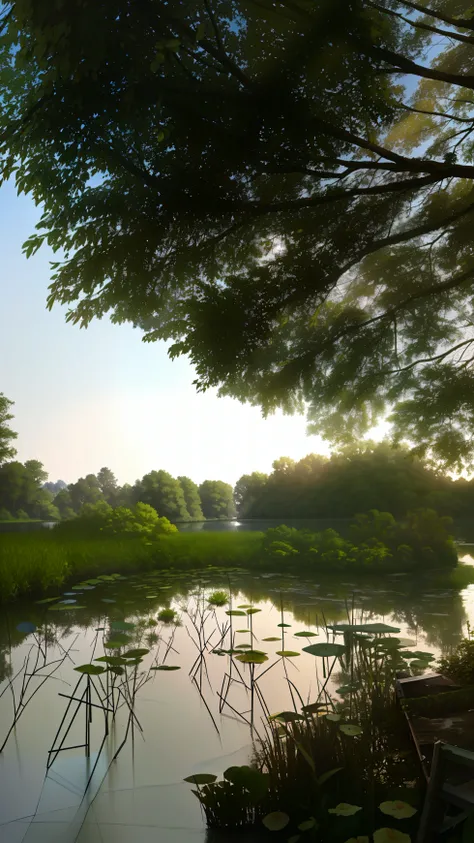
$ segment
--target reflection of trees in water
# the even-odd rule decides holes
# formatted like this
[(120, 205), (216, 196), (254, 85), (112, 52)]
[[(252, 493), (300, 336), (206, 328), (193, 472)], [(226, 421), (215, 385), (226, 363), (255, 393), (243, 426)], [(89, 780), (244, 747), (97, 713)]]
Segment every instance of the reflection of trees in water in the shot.
[(7, 650), (0, 649), (0, 682), (11, 677), (12, 673), (12, 668), (10, 662), (8, 658), (8, 654)]
[[(396, 625), (407, 627), (414, 634), (422, 634), (429, 645), (442, 651), (446, 651), (456, 644), (462, 635), (467, 618), (460, 593), (435, 591), (424, 583), (414, 582), (403, 592), (397, 589), (383, 592), (379, 584), (363, 583), (356, 593), (335, 583), (325, 583), (325, 587), (317, 591), (309, 585), (307, 594), (290, 594), (282, 587), (283, 606), (285, 610), (293, 613), (294, 618), (306, 626), (314, 626), (347, 621), (354, 611), (356, 622), (368, 621), (380, 616)], [(280, 609), (280, 595), (263, 591), (260, 586), (258, 591), (254, 588), (246, 592), (246, 596), (255, 602), (270, 599), (276, 609)], [(332, 599), (326, 599), (328, 590)], [(402, 589), (402, 583), (397, 583), (398, 588)]]
[[(353, 606), (356, 619), (370, 620), (379, 617), (425, 635), (428, 645), (445, 651), (453, 646), (462, 635), (466, 619), (461, 594), (453, 591), (444, 593), (423, 581), (409, 581), (405, 577), (387, 587), (387, 581), (362, 581), (354, 585), (342, 585), (339, 580), (326, 579), (318, 583), (307, 578), (290, 578), (278, 577), (267, 579), (251, 574), (231, 576), (232, 593), (243, 595), (243, 602), (255, 603), (270, 602), (279, 613), (282, 598), (284, 611), (293, 613), (295, 621), (306, 627), (347, 621)], [(52, 639), (67, 638), (76, 629), (95, 629), (117, 616), (151, 616), (174, 600), (185, 603), (200, 586), (186, 573), (182, 582), (170, 582), (173, 587), (152, 601), (126, 583), (121, 584), (116, 596), (116, 603), (106, 607), (101, 600), (102, 592), (90, 591), (80, 597), (81, 603), (87, 603), (87, 607), (75, 613), (73, 619), (32, 603), (13, 604), (0, 614), (0, 680), (5, 679), (9, 668), (8, 652), (24, 642), (24, 635), (16, 630), (16, 625), (22, 621), (29, 620), (44, 630), (45, 623)], [(205, 585), (210, 590), (229, 587), (229, 575), (221, 574)]]

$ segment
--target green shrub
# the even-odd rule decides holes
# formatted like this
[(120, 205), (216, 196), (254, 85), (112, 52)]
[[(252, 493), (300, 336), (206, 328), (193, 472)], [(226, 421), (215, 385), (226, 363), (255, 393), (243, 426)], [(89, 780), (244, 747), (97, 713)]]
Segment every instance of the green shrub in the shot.
[(4, 508), (0, 508), (0, 521), (10, 521), (14, 520), (12, 515), (8, 510)]
[(463, 639), (458, 645), (453, 653), (440, 659), (439, 664), (440, 672), (453, 679), (460, 684), (467, 685), (474, 685), (474, 640), (470, 637)]

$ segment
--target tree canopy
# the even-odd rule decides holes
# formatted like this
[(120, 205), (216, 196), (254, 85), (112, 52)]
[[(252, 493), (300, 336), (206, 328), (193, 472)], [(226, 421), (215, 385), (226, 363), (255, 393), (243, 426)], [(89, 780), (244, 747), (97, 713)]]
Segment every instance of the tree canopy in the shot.
[(473, 173), (474, 16), (468, 3), (451, 0), (183, 0), (158, 1), (91, 0), (51, 3), (46, 0), (13, 0), (4, 7), (0, 41), (1, 114), (0, 119), (1, 178), (12, 178), (44, 208), (38, 230), (24, 246), (29, 255), (45, 241), (65, 256), (53, 264), (49, 307), (58, 302), (69, 306), (69, 320), (84, 325), (108, 312), (115, 322), (130, 321), (146, 330), (146, 339), (173, 339), (170, 355), (188, 354), (196, 368), (198, 390), (217, 385), (222, 392), (262, 406), (265, 413), (279, 406), (290, 412), (307, 407), (311, 428), (339, 444), (361, 436), (382, 416), (390, 412), (395, 440), (407, 440), (445, 466), (472, 464), (474, 420), (473, 252), (470, 244), (474, 210)]
[(16, 454), (16, 450), (11, 444), (13, 440), (17, 438), (17, 433), (12, 430), (8, 424), (14, 417), (10, 412), (10, 408), (12, 407), (14, 402), (10, 400), (2, 393), (0, 393), (0, 465), (7, 460), (12, 459)]
[(444, 515), (470, 518), (474, 502), (474, 481), (463, 479), (454, 480), (441, 472), (432, 470), (423, 460), (413, 456), (406, 448), (393, 449), (388, 443), (366, 443), (355, 446), (347, 446), (328, 458), (311, 453), (297, 462), (284, 457), (274, 461), (272, 473), (268, 476), (257, 473), (245, 475), (237, 482), (234, 492), (239, 518), (262, 519), (329, 519), (349, 518), (359, 513), (374, 509), (383, 509), (398, 517), (405, 517), (408, 512), (423, 508), (432, 509)]
[(200, 484), (199, 489), (203, 514), (206, 519), (230, 519), (235, 517), (236, 511), (233, 496), (233, 489), (231, 485), (219, 480), (207, 480)]

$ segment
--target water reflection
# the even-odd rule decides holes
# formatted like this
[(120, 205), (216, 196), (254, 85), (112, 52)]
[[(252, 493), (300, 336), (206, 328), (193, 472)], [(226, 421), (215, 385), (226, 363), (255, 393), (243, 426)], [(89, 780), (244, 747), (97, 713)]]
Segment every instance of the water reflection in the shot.
[[(367, 584), (276, 575), (211, 571), (203, 573), (169, 573), (92, 581), (62, 596), (73, 603), (15, 604), (2, 613), (0, 625), (0, 745), (12, 729), (0, 760), (2, 795), (0, 807), (0, 842), (10, 843), (23, 838), (29, 843), (78, 840), (82, 843), (158, 839), (171, 843), (205, 839), (198, 804), (182, 778), (196, 772), (222, 773), (231, 764), (246, 763), (251, 752), (251, 723), (256, 736), (266, 712), (293, 707), (287, 677), (295, 684), (304, 699), (313, 699), (322, 681), (321, 661), (301, 651), (309, 640), (298, 636), (301, 631), (314, 633), (311, 641), (326, 640), (325, 627), (354, 617), (359, 621), (380, 621), (396, 626), (419, 647), (440, 655), (459, 641), (468, 618), (474, 619), (474, 585), (461, 592), (398, 576)], [(250, 647), (265, 652), (268, 660), (260, 664), (247, 664), (236, 658)], [(214, 589), (230, 590), (231, 603), (221, 607), (210, 606), (207, 599)], [(74, 668), (90, 662), (99, 667), (112, 666), (117, 671), (78, 675)], [(179, 624), (157, 620), (163, 607), (176, 611)], [(119, 662), (125, 653), (150, 650), (142, 656)], [(282, 659), (277, 652), (289, 649), (301, 655)], [(30, 635), (20, 631), (27, 622), (37, 627)], [(343, 673), (334, 672), (334, 687), (338, 687)], [(46, 780), (43, 774), (49, 757), (51, 764)], [(234, 658), (221, 651), (235, 648)], [(156, 670), (164, 666), (180, 670)]]

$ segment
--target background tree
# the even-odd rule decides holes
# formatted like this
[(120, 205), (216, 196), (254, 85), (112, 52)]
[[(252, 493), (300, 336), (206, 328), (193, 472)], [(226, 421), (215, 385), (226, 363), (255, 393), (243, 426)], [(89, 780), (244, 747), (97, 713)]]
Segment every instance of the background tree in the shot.
[(50, 492), (55, 496), (60, 491), (67, 488), (67, 484), (64, 480), (59, 480), (55, 482), (49, 481), (43, 484), (43, 488)]
[(12, 430), (7, 423), (15, 417), (9, 411), (14, 402), (10, 401), (3, 393), (0, 393), (0, 465), (4, 462), (10, 459), (16, 455), (16, 450), (10, 443), (17, 438), (17, 433)]
[(67, 318), (84, 325), (110, 311), (115, 322), (129, 320), (148, 329), (148, 339), (174, 339), (170, 355), (188, 354), (196, 368), (198, 390), (219, 385), (223, 392), (271, 410), (278, 405), (291, 412), (308, 404), (311, 427), (339, 444), (361, 436), (381, 416), (391, 411), (395, 440), (407, 439), (447, 466), (471, 463), (474, 397), (474, 255), (470, 246), (474, 209), (472, 148), (474, 126), (473, 91), (474, 20), (470, 10), (452, 0), (437, 0), (430, 6), (405, 0), (282, 0), (278, 4), (249, 0), (163, 3), (92, 0), (64, 5), (13, 1), (4, 7), (0, 28), (0, 82), (3, 93), (0, 140), (3, 179), (14, 175), (19, 190), (31, 193), (44, 210), (39, 228), (24, 248), (31, 255), (45, 240), (65, 257), (54, 264), (49, 306), (59, 302), (71, 307)]
[(178, 480), (182, 488), (186, 506), (188, 512), (191, 520), (202, 521), (204, 517), (201, 506), (201, 501), (198, 487), (196, 483), (186, 476), (178, 476), (177, 480)]
[(59, 491), (54, 498), (54, 504), (58, 509), (61, 519), (67, 520), (75, 517), (76, 513), (73, 507), (73, 500), (69, 488)]
[(87, 503), (93, 504), (104, 498), (97, 477), (93, 474), (89, 474), (84, 478), (79, 478), (77, 482), (68, 486), (68, 490), (72, 508), (77, 515), (81, 509)]
[(52, 494), (46, 490), (42, 486), (48, 475), (44, 470), (42, 464), (36, 460), (30, 460), (23, 464), (17, 461), (7, 462), (0, 466), (0, 508), (3, 512), (3, 518), (8, 512), (12, 517), (17, 517), (47, 520), (55, 520), (60, 517), (58, 508), (54, 505)]
[(230, 519), (235, 517), (236, 511), (233, 496), (233, 490), (231, 485), (222, 481), (214, 480), (207, 480), (199, 485), (199, 492), (201, 500), (202, 510), (206, 519)]
[(97, 475), (97, 478), (103, 498), (111, 505), (116, 505), (118, 489), (118, 482), (113, 472), (108, 467), (102, 467)]
[(349, 518), (360, 512), (381, 508), (400, 518), (410, 511), (420, 508), (434, 509), (444, 515), (466, 516), (474, 510), (474, 481), (455, 480), (429, 467), (421, 459), (414, 457), (406, 448), (393, 449), (388, 442), (376, 443), (365, 442), (357, 446), (349, 446), (327, 458), (312, 454), (295, 463), (283, 457), (273, 463), (274, 470), (265, 482), (263, 478), (257, 493), (250, 497), (244, 496), (248, 481), (245, 475), (236, 485), (236, 490), (244, 489), (243, 504), (246, 510), (239, 508), (239, 516), (245, 510), (245, 517), (286, 519), (293, 518)]
[(183, 490), (179, 481), (163, 470), (149, 472), (134, 484), (134, 499), (136, 503), (141, 502), (148, 504), (154, 508), (160, 516), (164, 516), (171, 521), (185, 521), (191, 519), (187, 509)]
[(239, 517), (243, 518), (248, 517), (252, 517), (252, 513), (261, 497), (268, 483), (268, 475), (260, 472), (254, 472), (251, 474), (243, 475), (237, 482), (234, 488), (234, 500)]

